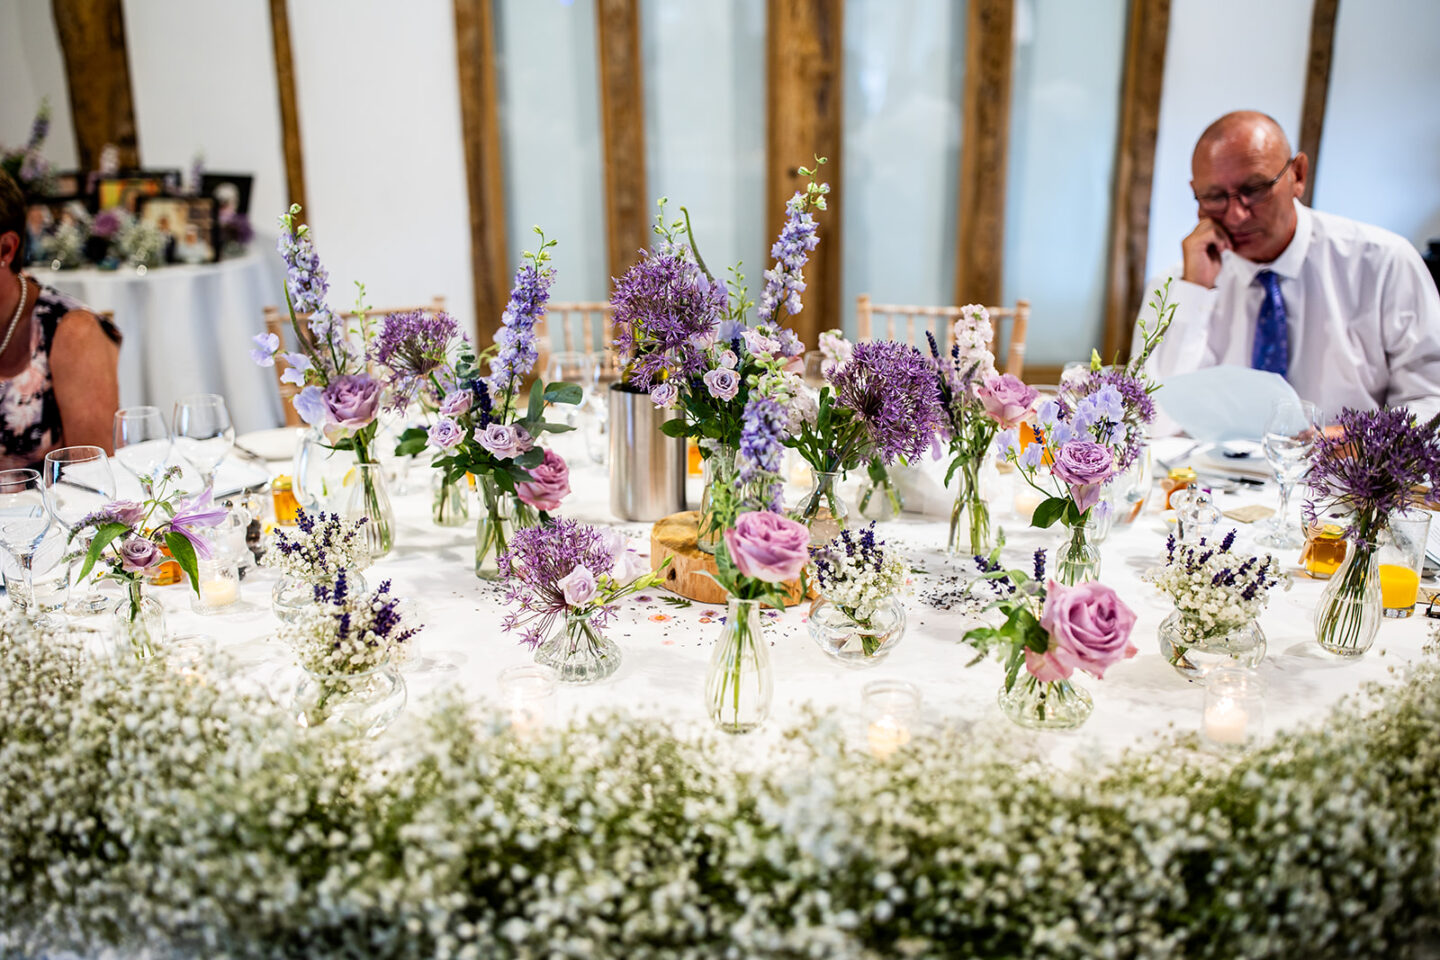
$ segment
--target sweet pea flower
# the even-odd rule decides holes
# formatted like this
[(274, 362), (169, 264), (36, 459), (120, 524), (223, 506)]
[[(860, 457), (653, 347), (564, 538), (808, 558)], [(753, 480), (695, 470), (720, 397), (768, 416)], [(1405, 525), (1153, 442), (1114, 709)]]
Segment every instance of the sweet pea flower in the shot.
[(275, 334), (267, 332), (255, 335), (252, 339), (256, 346), (251, 352), (251, 358), (258, 365), (271, 368), (274, 364), (274, 356), (280, 345), (279, 337)]
[(316, 385), (311, 385), (303, 388), (294, 398), (292, 402), (296, 411), (307, 425), (314, 427), (322, 426), (326, 420), (326, 405), (322, 388)]
[(738, 514), (734, 526), (723, 533), (728, 552), (741, 575), (772, 583), (780, 583), (797, 578), (809, 559), (809, 531), (801, 524), (770, 511), (753, 511)]
[(282, 372), (280, 382), (301, 386), (305, 386), (305, 373), (313, 366), (312, 359), (303, 353), (295, 353), (283, 352), (278, 355), (287, 364), (287, 368)]

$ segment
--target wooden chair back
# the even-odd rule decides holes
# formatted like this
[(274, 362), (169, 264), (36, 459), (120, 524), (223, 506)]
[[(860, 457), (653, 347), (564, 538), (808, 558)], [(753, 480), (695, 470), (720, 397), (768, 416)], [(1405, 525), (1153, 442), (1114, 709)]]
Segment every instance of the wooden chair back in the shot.
[(612, 308), (610, 303), (597, 301), (550, 301), (546, 307), (546, 312), (535, 326), (538, 357), (536, 369), (538, 376), (547, 377), (548, 362), (555, 349), (552, 331), (559, 330), (559, 351), (591, 354), (613, 354)]
[[(295, 342), (288, 313), (275, 306), (265, 306), (263, 312), (266, 331), (279, 337), (282, 350), (298, 350), (301, 346)], [(280, 381), (288, 365), (277, 355), (274, 366), (276, 381), (287, 427), (297, 427), (304, 424), (291, 401), (301, 388), (295, 385)], [(418, 312), (433, 314), (443, 312), (445, 308), (445, 297), (436, 295), (428, 305), (391, 308), (373, 308), (363, 311), (364, 316), (374, 319), (381, 319), (392, 314)], [(340, 314), (342, 321), (349, 321), (361, 316), (361, 312), (350, 311)], [(301, 334), (308, 338), (307, 315), (300, 315)]]
[[(925, 332), (934, 333), (938, 342), (946, 351), (953, 343), (953, 324), (961, 315), (961, 306), (926, 306), (875, 304), (867, 293), (857, 296), (857, 340), (884, 339), (905, 341), (928, 353)], [(1000, 372), (1022, 377), (1030, 307), (1028, 300), (1018, 299), (1013, 307), (986, 306), (994, 329), (991, 348), (998, 358), (1001, 354), (1002, 332), (1008, 321), (1009, 330), (1004, 349), (1005, 362)]]

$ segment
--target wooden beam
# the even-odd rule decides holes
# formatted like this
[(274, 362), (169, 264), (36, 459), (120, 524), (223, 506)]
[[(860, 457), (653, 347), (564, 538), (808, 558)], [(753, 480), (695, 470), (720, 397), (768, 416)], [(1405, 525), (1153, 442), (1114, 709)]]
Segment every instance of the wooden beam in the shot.
[[(766, 49), (767, 72), (766, 251), (784, 224), (786, 202), (809, 181), (797, 173), (800, 166), (813, 167), (816, 155), (828, 158), (818, 177), (831, 185), (826, 211), (818, 214), (820, 242), (806, 265), (802, 312), (788, 321), (801, 340), (813, 348), (821, 331), (842, 326), (846, 310), (841, 302), (843, 180), (841, 151), (843, 119), (843, 0), (770, 0), (767, 6)], [(758, 279), (761, 269), (752, 268), (745, 272)]]
[(510, 277), (497, 87), (493, 0), (454, 0), (459, 85), (471, 238), (472, 283), (476, 322), (477, 345), (488, 345), (499, 326), (510, 288)]
[(1304, 99), (1302, 109), (1299, 149), (1309, 157), (1309, 174), (1302, 200), (1307, 206), (1311, 204), (1316, 182), (1317, 164), (1326, 108), (1339, 0), (1315, 0), (1313, 7)]
[(612, 277), (619, 277), (637, 260), (639, 250), (648, 247), (651, 198), (647, 194), (646, 171), (643, 67), (639, 28), (639, 0), (596, 0), (596, 25), (601, 102), (608, 267)]
[(955, 303), (999, 304), (1002, 296), (1005, 195), (1013, 49), (1014, 0), (971, 0), (966, 4), (965, 61), (959, 179), (955, 285)]
[(1102, 350), (1106, 358), (1129, 355), (1134, 322), (1147, 293), (1144, 289), (1155, 151), (1171, 0), (1131, 0), (1127, 33), (1111, 213), (1110, 247), (1105, 302), (1105, 324)]
[(306, 207), (306, 195), (292, 47), (289, 28), (287, 0), (270, 0), (272, 38), (282, 130), (282, 138), (289, 203), (296, 203)]
[(79, 165), (82, 170), (97, 170), (101, 150), (109, 143), (118, 147), (121, 168), (139, 166), (139, 154), (121, 0), (52, 0), (52, 11), (64, 57)]

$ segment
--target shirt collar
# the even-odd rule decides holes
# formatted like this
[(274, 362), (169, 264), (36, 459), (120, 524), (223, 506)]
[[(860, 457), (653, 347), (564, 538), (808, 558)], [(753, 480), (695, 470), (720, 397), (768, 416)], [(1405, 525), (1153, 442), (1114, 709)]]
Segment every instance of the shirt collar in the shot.
[(1291, 279), (1297, 278), (1307, 255), (1313, 232), (1313, 215), (1307, 207), (1295, 198), (1296, 222), (1295, 231), (1289, 244), (1275, 260), (1266, 264), (1258, 264), (1228, 250), (1222, 254), (1222, 260), (1247, 286), (1261, 270), (1269, 270), (1282, 278)]

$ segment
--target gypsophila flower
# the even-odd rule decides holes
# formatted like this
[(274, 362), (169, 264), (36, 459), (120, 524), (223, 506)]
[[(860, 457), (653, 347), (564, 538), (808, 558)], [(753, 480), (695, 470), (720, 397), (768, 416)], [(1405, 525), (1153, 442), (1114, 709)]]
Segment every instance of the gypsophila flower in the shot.
[(1282, 571), (1279, 561), (1272, 555), (1244, 555), (1231, 552), (1236, 536), (1233, 530), (1218, 542), (1204, 538), (1195, 543), (1178, 543), (1172, 534), (1167, 541), (1167, 564), (1145, 572), (1144, 578), (1169, 594), (1182, 615), (1180, 631), (1185, 640), (1193, 643), (1230, 632), (1256, 617), (1267, 603), (1269, 591), (1277, 585), (1290, 586), (1290, 580)]
[(333, 513), (310, 513), (302, 509), (296, 515), (296, 532), (287, 532), (284, 528), (276, 527), (268, 548), (261, 560), (262, 565), (280, 570), (282, 574), (314, 584), (330, 582), (341, 569), (364, 570), (371, 564), (371, 558), (363, 528), (369, 518), (362, 517), (355, 521), (346, 520)]
[(873, 522), (857, 534), (847, 529), (827, 543), (811, 549), (810, 571), (817, 581), (819, 593), (862, 626), (869, 626), (878, 609), (904, 586), (908, 567), (895, 551), (886, 548), (884, 541), (876, 540)]
[(368, 594), (351, 591), (348, 573), (342, 567), (330, 583), (317, 583), (314, 588), (315, 604), (302, 609), (292, 621), (282, 622), (279, 637), (294, 649), (301, 668), (320, 676), (353, 675), (374, 670), (399, 654), (404, 644), (419, 632), (421, 625), (407, 623), (399, 608), (399, 600), (390, 594), (390, 581), (386, 580), (374, 591)]

